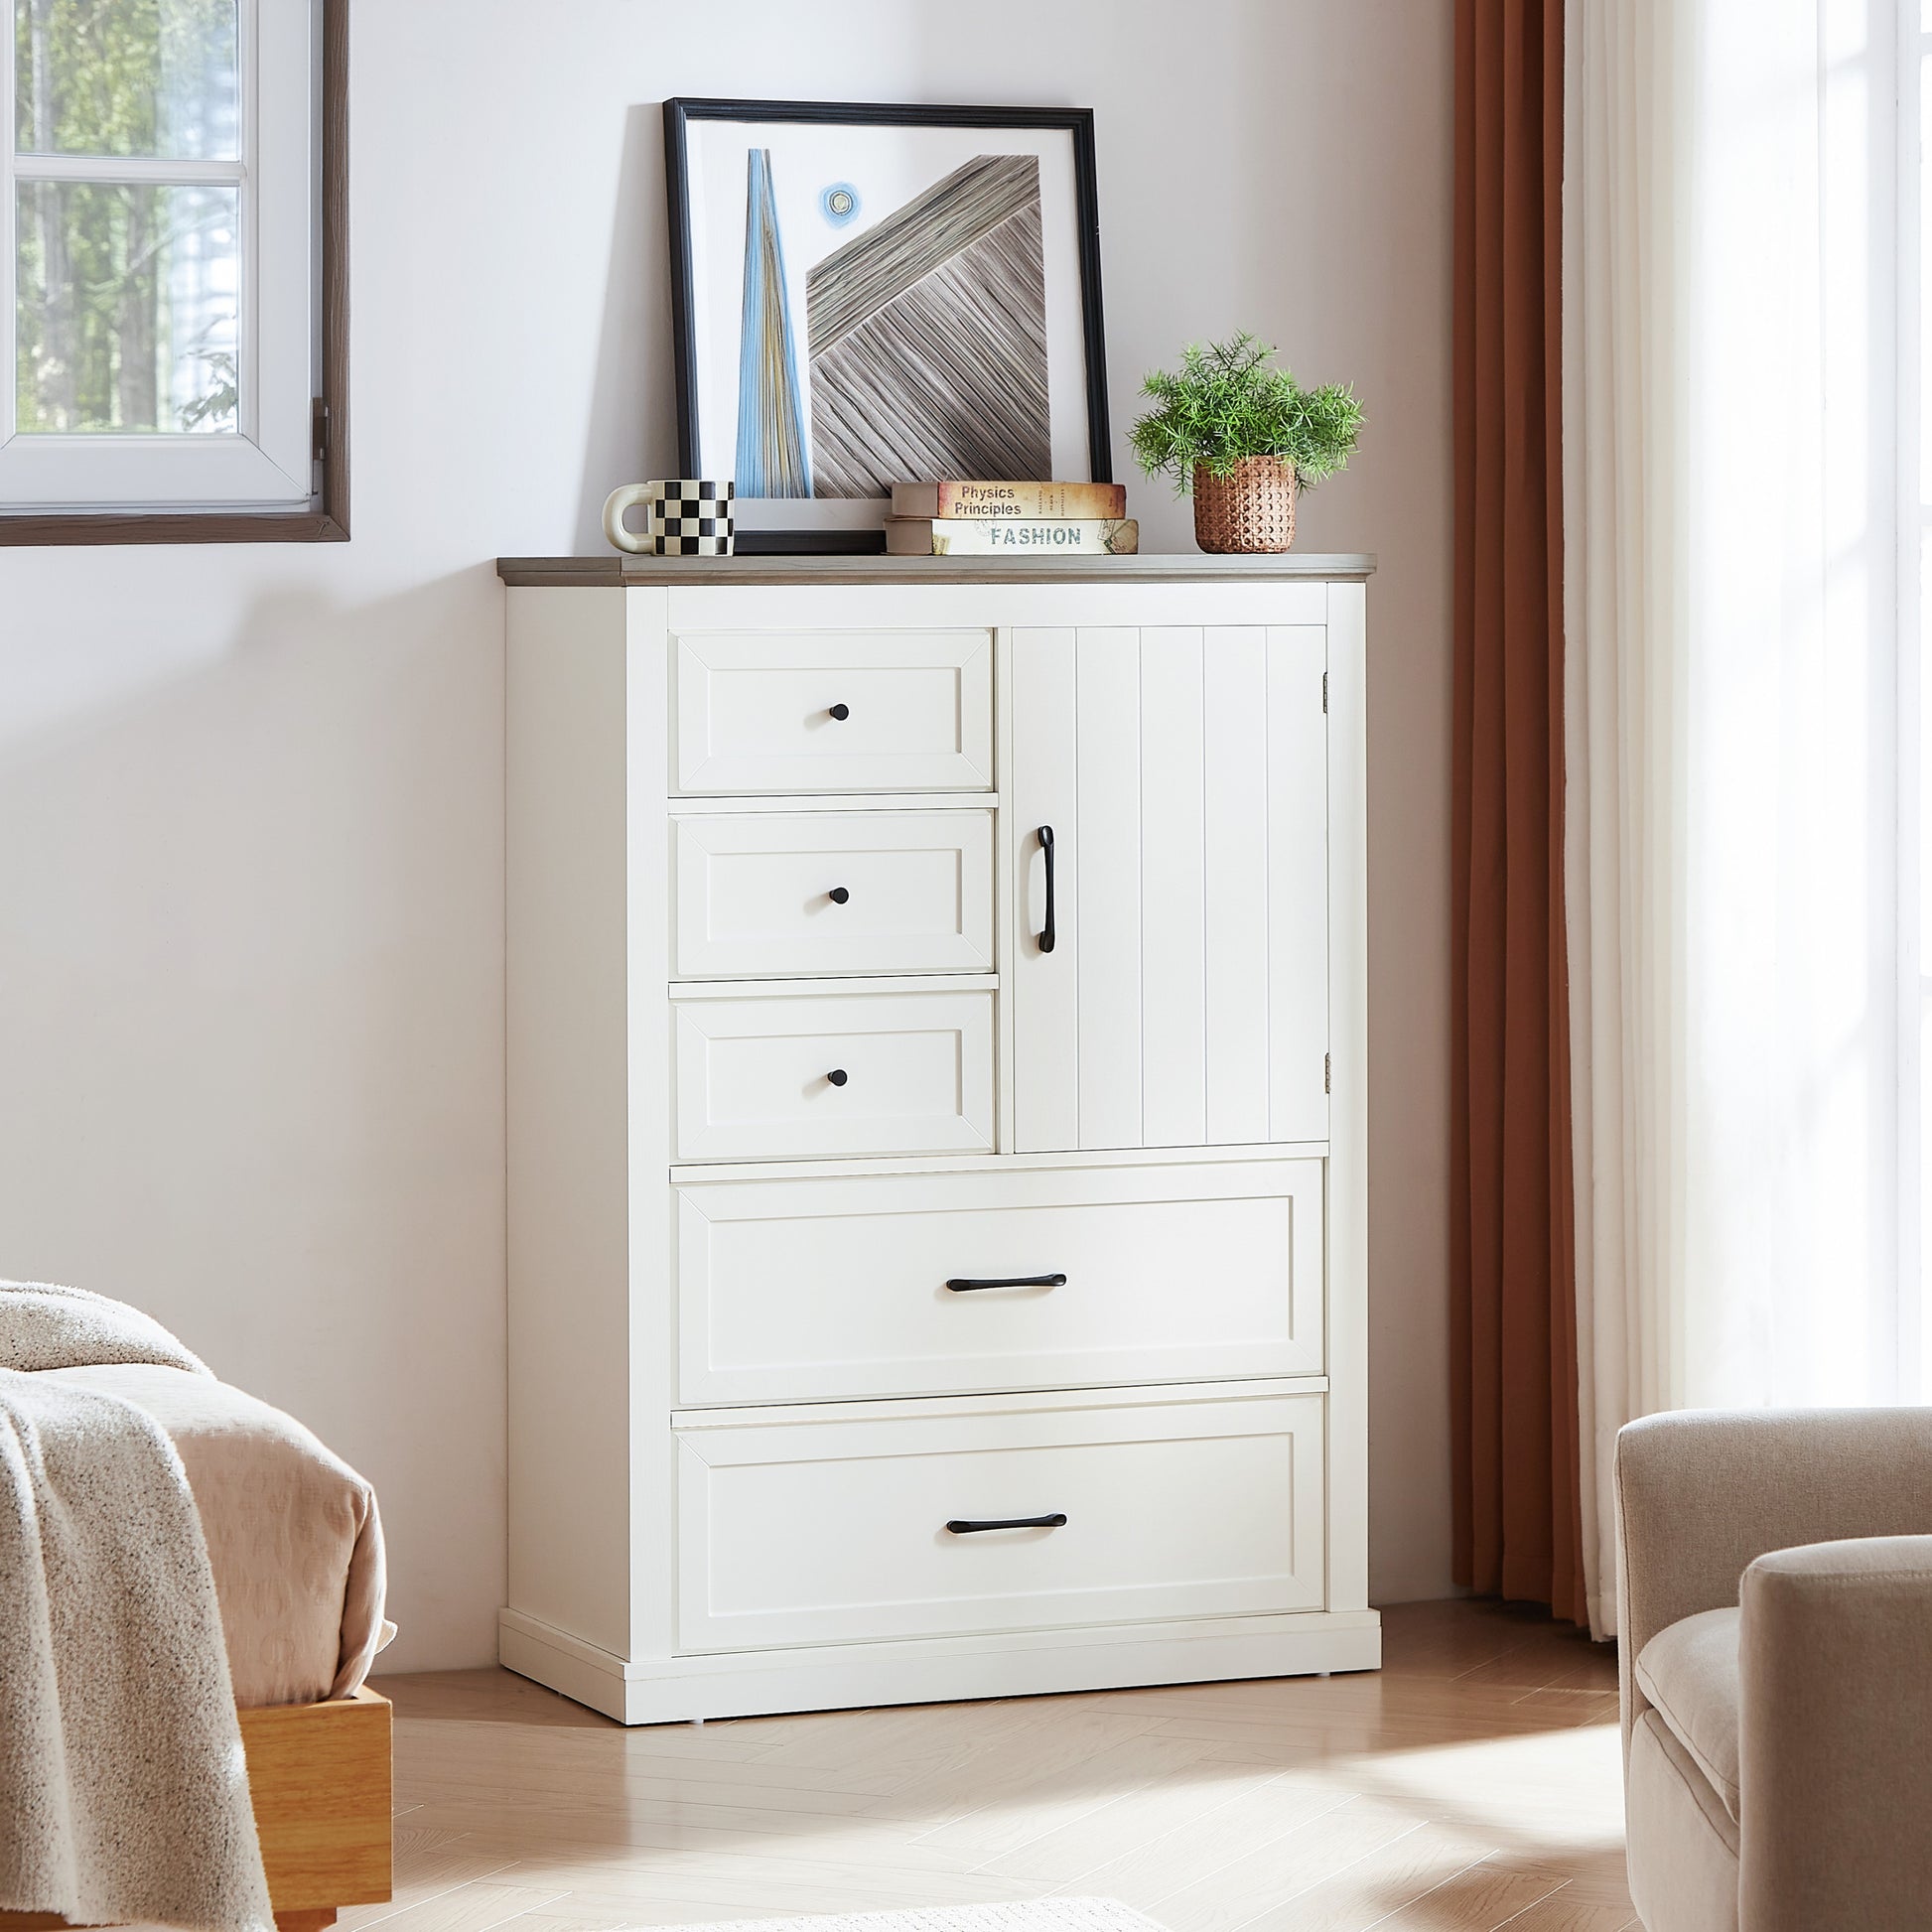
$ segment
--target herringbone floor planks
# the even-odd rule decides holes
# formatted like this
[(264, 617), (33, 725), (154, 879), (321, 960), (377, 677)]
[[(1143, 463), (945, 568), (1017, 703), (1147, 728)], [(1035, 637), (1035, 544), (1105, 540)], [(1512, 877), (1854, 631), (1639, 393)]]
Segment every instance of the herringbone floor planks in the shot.
[(1090, 1894), (1118, 1897), (1177, 1932), (1621, 1932), (1635, 1924), (1623, 1879), (1614, 1658), (1574, 1632), (1535, 1615), (1478, 1603), (1425, 1603), (1388, 1609), (1382, 1673), (624, 1729), (509, 1674), (484, 1671), (381, 1680), (396, 1707), (397, 1889), (391, 1904), (344, 1913), (346, 1932), (567, 1932)]

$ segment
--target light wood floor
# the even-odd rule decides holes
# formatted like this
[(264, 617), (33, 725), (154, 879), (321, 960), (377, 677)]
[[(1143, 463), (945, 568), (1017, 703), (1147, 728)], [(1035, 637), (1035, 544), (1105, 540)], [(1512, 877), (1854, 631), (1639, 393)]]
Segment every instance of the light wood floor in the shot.
[(392, 1904), (344, 1913), (347, 1929), (381, 1922), (386, 1932), (604, 1932), (608, 1928), (1013, 1900), (1058, 1893), (1119, 1897), (1174, 1932), (1616, 1932), (1635, 1924), (1623, 1879), (1613, 1656), (1548, 1620), (1490, 1605), (1437, 1602), (1388, 1610), (1382, 1673), (624, 1729), (510, 1674), (489, 1671), (379, 1680), (395, 1704), (397, 1888)]

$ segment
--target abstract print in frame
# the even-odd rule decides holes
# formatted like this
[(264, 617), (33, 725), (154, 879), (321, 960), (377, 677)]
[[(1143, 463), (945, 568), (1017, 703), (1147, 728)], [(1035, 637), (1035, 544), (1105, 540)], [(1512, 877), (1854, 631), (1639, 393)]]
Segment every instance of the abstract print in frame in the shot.
[(740, 550), (878, 550), (892, 483), (943, 477), (1111, 481), (1090, 110), (892, 106), (677, 99), (664, 104), (681, 469), (736, 477)]

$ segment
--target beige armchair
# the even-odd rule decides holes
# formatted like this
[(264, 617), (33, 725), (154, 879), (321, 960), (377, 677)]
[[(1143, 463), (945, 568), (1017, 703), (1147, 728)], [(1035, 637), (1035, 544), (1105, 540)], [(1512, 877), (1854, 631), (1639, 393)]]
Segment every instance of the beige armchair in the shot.
[(1619, 1434), (1616, 1454), (1621, 1690), (1629, 1886), (1647, 1932), (1923, 1932), (1932, 1926), (1932, 1409), (1670, 1414), (1635, 1422)]

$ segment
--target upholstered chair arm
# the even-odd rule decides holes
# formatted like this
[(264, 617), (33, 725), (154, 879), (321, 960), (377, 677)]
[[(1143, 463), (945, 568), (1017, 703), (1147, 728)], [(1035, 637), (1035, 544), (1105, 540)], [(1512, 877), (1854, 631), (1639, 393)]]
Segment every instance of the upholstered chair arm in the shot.
[(1813, 1932), (1826, 1925), (1859, 1926), (1862, 1932), (1903, 1932), (1932, 1923), (1932, 1535), (1826, 1542), (1764, 1556), (1744, 1571), (1741, 1592), (1739, 1932)]
[(1849, 1537), (1880, 1537), (1932, 1533), (1932, 1408), (1721, 1412), (1679, 1412), (1642, 1419), (1619, 1432), (1615, 1464), (1618, 1529), (1619, 1652), (1625, 1739), (1645, 1704), (1633, 1680), (1634, 1661), (1652, 1635), (1687, 1615), (1736, 1604), (1745, 1567), (1768, 1552)]

